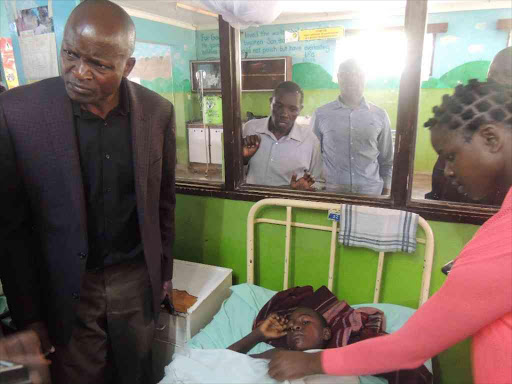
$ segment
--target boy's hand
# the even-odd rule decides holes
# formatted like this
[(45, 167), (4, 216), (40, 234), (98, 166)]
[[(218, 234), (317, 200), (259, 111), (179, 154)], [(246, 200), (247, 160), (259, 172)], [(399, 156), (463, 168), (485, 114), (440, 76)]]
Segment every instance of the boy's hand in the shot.
[(288, 320), (285, 318), (274, 313), (266, 318), (258, 327), (258, 329), (262, 334), (265, 340), (276, 339), (286, 335), (287, 333), (287, 326)]

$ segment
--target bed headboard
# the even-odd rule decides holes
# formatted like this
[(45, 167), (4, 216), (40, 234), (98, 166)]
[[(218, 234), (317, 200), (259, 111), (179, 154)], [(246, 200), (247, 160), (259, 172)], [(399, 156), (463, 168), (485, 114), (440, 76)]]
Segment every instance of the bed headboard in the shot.
[[(285, 237), (284, 274), (283, 289), (288, 289), (290, 256), (291, 227), (296, 227), (331, 232), (329, 268), (328, 275), (328, 287), (332, 292), (334, 277), (334, 269), (336, 253), (336, 246), (339, 230), (337, 221), (333, 220), (331, 226), (304, 223), (300, 222), (292, 221), (292, 209), (297, 208), (311, 210), (326, 211), (335, 210), (339, 211), (340, 204), (284, 199), (263, 199), (252, 206), (248, 215), (247, 230), (247, 282), (254, 284), (254, 235), (255, 225), (259, 223), (265, 223), (286, 226)], [(419, 217), (419, 224), (424, 233), (424, 238), (417, 238), (417, 242), (424, 245), (424, 260), (419, 304), (420, 306), (428, 300), (434, 252), (434, 239), (432, 230), (428, 223), (421, 217)], [(264, 207), (269, 207), (269, 206), (286, 207), (286, 221), (280, 220), (264, 218), (256, 218), (258, 211)], [(381, 284), (385, 253), (381, 251), (378, 255), (378, 263), (374, 294), (374, 303), (378, 303), (381, 289)]]

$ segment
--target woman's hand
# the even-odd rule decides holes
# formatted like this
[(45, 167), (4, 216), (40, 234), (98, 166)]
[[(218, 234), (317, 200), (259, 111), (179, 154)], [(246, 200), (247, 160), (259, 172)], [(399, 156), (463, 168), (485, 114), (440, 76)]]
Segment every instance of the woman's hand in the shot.
[(287, 325), (288, 321), (285, 317), (272, 313), (258, 326), (258, 329), (262, 334), (266, 341), (267, 340), (276, 339), (286, 335), (287, 333)]
[(269, 376), (279, 381), (290, 380), (296, 379), (311, 375), (324, 373), (322, 369), (321, 358), (321, 352), (313, 353), (308, 353), (296, 351), (287, 351), (281, 350), (274, 353), (269, 364)]

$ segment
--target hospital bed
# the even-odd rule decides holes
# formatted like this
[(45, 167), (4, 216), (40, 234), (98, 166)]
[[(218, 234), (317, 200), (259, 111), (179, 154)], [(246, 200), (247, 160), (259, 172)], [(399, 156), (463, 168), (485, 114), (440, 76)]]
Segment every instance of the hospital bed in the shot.
[[(264, 199), (253, 205), (248, 215), (247, 226), (247, 283), (231, 287), (231, 295), (224, 303), (211, 322), (187, 343), (187, 348), (220, 349), (225, 348), (249, 333), (254, 319), (262, 307), (278, 291), (255, 285), (255, 264), (264, 260), (264, 249), (257, 246), (261, 241), (255, 228), (260, 225), (267, 225), (284, 227), (284, 253), (282, 289), (288, 289), (291, 278), (290, 272), (293, 261), (293, 236), (297, 227), (303, 230), (330, 232), (330, 243), (329, 254), (323, 255), (318, 254), (312, 255), (315, 259), (324, 257), (328, 259), (328, 270), (325, 275), (328, 288), (333, 291), (336, 276), (343, 275), (343, 270), (339, 270), (337, 259), (343, 258), (346, 249), (338, 245), (339, 224), (337, 220), (317, 220), (313, 223), (300, 221), (299, 216), (309, 217), (301, 213), (315, 211), (324, 212), (326, 218), (328, 213), (339, 212), (339, 204), (282, 199)], [(372, 306), (385, 312), (388, 333), (392, 333), (402, 326), (414, 312), (413, 308), (387, 303), (379, 303), (383, 286), (383, 276), (387, 278), (385, 272), (385, 257), (395, 257), (394, 253), (387, 254), (375, 252), (377, 267), (373, 292), (373, 303), (356, 305), (349, 302), (353, 308), (364, 306)], [(408, 256), (414, 258), (421, 254), (423, 258), (418, 306), (422, 305), (428, 299), (434, 252), (434, 242), (433, 233), (428, 223), (420, 216), (417, 237), (418, 246), (415, 254)], [(385, 383), (384, 379), (369, 376), (359, 377), (360, 384)], [(261, 343), (249, 353), (260, 353), (270, 348), (267, 344)], [(263, 280), (264, 269), (259, 269), (260, 280)], [(432, 372), (430, 360), (426, 365)], [(284, 209), (284, 217), (277, 212)], [(261, 252), (254, 252), (259, 248)], [(264, 217), (267, 213), (270, 217)]]

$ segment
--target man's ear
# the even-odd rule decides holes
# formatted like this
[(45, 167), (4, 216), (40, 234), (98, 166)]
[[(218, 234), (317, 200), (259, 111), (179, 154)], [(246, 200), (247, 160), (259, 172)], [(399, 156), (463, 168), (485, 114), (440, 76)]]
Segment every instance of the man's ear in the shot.
[(136, 60), (134, 57), (130, 57), (127, 61), (123, 74), (123, 77), (128, 77), (131, 72), (135, 66)]
[(485, 124), (481, 127), (479, 129), (477, 134), (480, 136), (484, 144), (492, 154), (500, 151), (503, 146), (503, 128), (497, 124), (493, 123), (488, 123), (490, 124)]
[(331, 339), (332, 333), (330, 328), (328, 327), (324, 327), (322, 336), (324, 341), (327, 341)]

